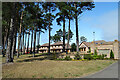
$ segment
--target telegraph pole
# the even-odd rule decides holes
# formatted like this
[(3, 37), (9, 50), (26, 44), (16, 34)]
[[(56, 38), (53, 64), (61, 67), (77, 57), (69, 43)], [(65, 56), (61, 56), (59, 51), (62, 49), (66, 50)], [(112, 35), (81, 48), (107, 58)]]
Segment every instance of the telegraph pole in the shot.
[(95, 44), (95, 32), (93, 32), (93, 40)]

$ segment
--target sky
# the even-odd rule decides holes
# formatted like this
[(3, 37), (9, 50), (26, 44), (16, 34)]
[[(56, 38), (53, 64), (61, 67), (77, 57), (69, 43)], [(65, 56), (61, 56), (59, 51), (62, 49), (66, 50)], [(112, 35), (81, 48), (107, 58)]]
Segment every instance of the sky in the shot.
[[(118, 2), (95, 2), (95, 8), (94, 8), (90, 11), (86, 11), (81, 14), (78, 18), (79, 18), (78, 20), (78, 24), (79, 40), (80, 42), (80, 36), (84, 36), (86, 37), (88, 42), (93, 41), (94, 37), (93, 39), (93, 32), (95, 32), (95, 40), (99, 40), (112, 41), (116, 39), (118, 39)], [(43, 43), (47, 43), (49, 42), (48, 31), (48, 30), (44, 32), (46, 33), (41, 33), (40, 38), (40, 45), (45, 44)], [(71, 29), (74, 35), (73, 36), (72, 41), (71, 39), (70, 44), (75, 43), (76, 43), (76, 35), (75, 20), (72, 20), (71, 23)], [(61, 26), (57, 25), (56, 19), (55, 21), (54, 19), (53, 24), (51, 27), (53, 28), (51, 32), (52, 37), (56, 32), (57, 30), (62, 29), (63, 29), (61, 24)], [(67, 32), (68, 30), (68, 20), (66, 20), (66, 21), (65, 27)], [(30, 39), (31, 41), (31, 38)], [(67, 41), (66, 42), (67, 44)]]

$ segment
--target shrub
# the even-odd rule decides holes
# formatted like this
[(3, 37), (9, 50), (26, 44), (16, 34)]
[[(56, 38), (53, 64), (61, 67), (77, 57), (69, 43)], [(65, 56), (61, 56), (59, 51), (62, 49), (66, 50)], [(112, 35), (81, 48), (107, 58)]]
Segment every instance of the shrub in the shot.
[(94, 60), (99, 59), (103, 60), (105, 55), (103, 54), (101, 55), (93, 55), (93, 58)]
[(111, 49), (110, 55), (110, 59), (114, 59), (114, 54), (112, 50)]
[(102, 59), (104, 59), (104, 55), (98, 55), (98, 59), (104, 60)]
[(84, 54), (84, 59), (92, 60), (94, 58), (90, 55), (92, 54)]
[(94, 50), (94, 55), (97, 55), (97, 50)]
[(73, 59), (69, 57), (71, 56), (67, 56), (66, 55), (65, 60), (71, 60)]
[(57, 59), (56, 54), (57, 53), (53, 53), (53, 59)]
[(92, 58), (95, 60), (98, 58), (94, 57)]
[(55, 60), (65, 60), (62, 58), (58, 58)]
[(105, 57), (107, 57), (106, 53), (104, 56)]
[(109, 60), (111, 58), (104, 58), (105, 60)]
[(91, 53), (91, 47), (88, 52), (87, 50), (87, 53)]
[(74, 59), (76, 60), (80, 60), (81, 58), (81, 57), (78, 53), (76, 54), (75, 55)]

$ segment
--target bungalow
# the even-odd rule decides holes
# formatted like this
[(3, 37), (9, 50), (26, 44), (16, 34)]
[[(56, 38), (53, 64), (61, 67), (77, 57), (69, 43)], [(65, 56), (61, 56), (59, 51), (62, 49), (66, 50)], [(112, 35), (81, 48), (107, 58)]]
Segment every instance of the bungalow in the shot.
[(106, 54), (109, 59), (110, 55), (110, 51), (112, 50), (114, 54), (114, 58), (117, 59), (118, 59), (118, 40), (111, 41), (107, 42), (103, 40), (99, 40), (101, 41), (86, 42), (82, 42), (79, 47), (80, 51), (80, 54), (89, 54), (89, 52), (94, 53), (95, 49), (97, 51), (98, 55), (105, 54)]

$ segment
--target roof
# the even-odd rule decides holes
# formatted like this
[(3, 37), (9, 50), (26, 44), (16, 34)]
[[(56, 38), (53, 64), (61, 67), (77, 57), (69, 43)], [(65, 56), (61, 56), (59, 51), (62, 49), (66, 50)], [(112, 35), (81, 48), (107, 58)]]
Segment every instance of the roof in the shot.
[(88, 47), (90, 47), (90, 42), (84, 42), (84, 44)]
[(48, 47), (49, 45), (49, 43), (44, 43), (46, 44), (41, 45), (41, 47)]
[(96, 43), (94, 44), (101, 44), (102, 42), (102, 44), (107, 42), (103, 40), (99, 40), (94, 42)]
[[(69, 50), (71, 47), (69, 43), (68, 48)], [(65, 49), (67, 49), (67, 43), (65, 46)]]
[[(95, 45), (112, 45), (114, 43), (114, 41), (109, 41), (109, 42), (107, 42), (103, 40), (98, 40), (98, 41), (95, 41)], [(80, 45), (81, 45), (82, 43), (85, 44), (87, 47), (90, 47), (91, 44), (91, 42), (82, 42)], [(93, 41), (92, 41), (93, 42)], [(81, 46), (82, 47), (82, 46)]]
[(90, 47), (90, 43), (92, 42), (82, 42), (80, 45), (83, 43), (84, 44), (88, 47)]
[(51, 44), (51, 46), (58, 45), (63, 45), (63, 42), (59, 41), (60, 42), (57, 42), (53, 44)]
[[(59, 41), (61, 42), (57, 42), (55, 43), (50, 45), (51, 46), (58, 46), (63, 45), (63, 42)], [(48, 47), (48, 45), (49, 47), (49, 43), (44, 43), (46, 44), (41, 45), (41, 47)], [(67, 49), (67, 42), (65, 45), (65, 49)], [(69, 43), (68, 48), (69, 50), (71, 47)], [(57, 49), (57, 47), (54, 48)], [(60, 49), (60, 48), (59, 47), (59, 49)]]
[(95, 41), (95, 44), (107, 45), (112, 45), (113, 43), (113, 41), (111, 41), (107, 42), (103, 40), (98, 40), (100, 41)]

